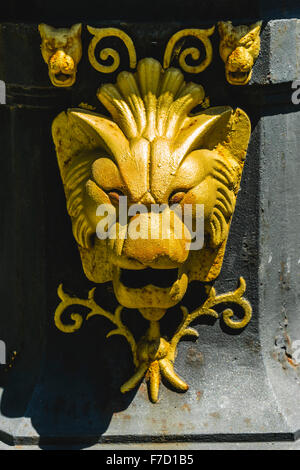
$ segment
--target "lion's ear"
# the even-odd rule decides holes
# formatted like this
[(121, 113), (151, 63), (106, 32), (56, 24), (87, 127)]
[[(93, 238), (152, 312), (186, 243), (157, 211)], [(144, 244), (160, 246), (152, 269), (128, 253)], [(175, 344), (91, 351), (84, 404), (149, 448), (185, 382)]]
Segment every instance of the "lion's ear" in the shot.
[(234, 28), (233, 27), (232, 23), (229, 21), (223, 22), (225, 21), (220, 21), (222, 22), (218, 22), (218, 31), (221, 38), (222, 39), (227, 36), (228, 36), (232, 33)]
[(259, 37), (261, 30), (262, 25), (262, 21), (258, 21), (258, 22), (252, 24), (249, 28), (250, 30), (248, 34), (253, 38), (253, 41)]
[(232, 113), (231, 118), (228, 124), (224, 138), (220, 142), (215, 141), (216, 148), (222, 149), (227, 155), (235, 159), (239, 164), (243, 164), (246, 157), (247, 150), (251, 133), (251, 124), (249, 118), (245, 112), (238, 108)]
[(56, 149), (56, 153), (67, 202), (67, 209), (71, 218), (74, 236), (77, 242), (81, 247), (86, 248), (90, 247), (91, 243), (91, 237), (94, 233), (95, 229), (91, 225), (86, 215), (84, 206), (85, 188), (86, 183), (90, 176), (92, 163), (98, 158), (102, 156), (109, 156), (113, 159), (119, 156), (119, 153), (128, 151), (128, 144), (127, 140), (117, 125), (113, 123), (110, 119), (80, 109), (67, 111), (67, 113), (63, 112), (56, 117), (52, 125), (52, 134)]
[(78, 24), (74, 24), (70, 29), (71, 33), (78, 37), (80, 37), (82, 32), (82, 24), (80, 23), (76, 23)]
[(54, 28), (44, 23), (42, 23), (38, 25), (38, 28), (42, 39), (45, 38), (46, 38), (54, 32)]
[(254, 58), (255, 61), (258, 56), (260, 51), (260, 35), (262, 23), (262, 21), (259, 21), (249, 26), (248, 31), (239, 41), (239, 45), (244, 46)]

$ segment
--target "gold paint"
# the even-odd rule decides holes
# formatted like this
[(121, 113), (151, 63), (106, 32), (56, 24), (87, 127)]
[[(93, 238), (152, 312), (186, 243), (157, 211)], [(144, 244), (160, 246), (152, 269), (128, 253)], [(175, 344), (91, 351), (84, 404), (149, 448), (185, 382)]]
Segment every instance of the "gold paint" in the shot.
[(153, 361), (149, 367), (148, 371), (149, 371), (148, 377), (149, 385), (149, 395), (151, 400), (155, 403), (158, 401), (159, 394), (159, 390), (161, 378), (160, 373), (160, 369), (158, 361)]
[(95, 50), (97, 45), (103, 38), (114, 37), (118, 37), (126, 46), (128, 51), (130, 63), (130, 68), (135, 69), (137, 61), (135, 48), (133, 42), (129, 36), (123, 31), (117, 28), (96, 28), (89, 26), (87, 26), (88, 31), (94, 36), (90, 43), (88, 50), (89, 61), (94, 68), (98, 71), (102, 73), (112, 73), (116, 71), (119, 67), (120, 63), (120, 57), (119, 53), (115, 50), (111, 48), (106, 48), (101, 50), (100, 55), (100, 59), (104, 61), (110, 58), (114, 61), (111, 65), (103, 65), (99, 63), (96, 59), (95, 54)]
[(225, 72), (227, 81), (233, 85), (246, 85), (251, 79), (253, 66), (259, 54), (260, 48), (260, 33), (262, 24), (261, 20), (249, 26), (241, 25), (234, 27), (231, 21), (217, 23), (220, 36), (220, 43), (219, 47), (220, 55), (225, 65)]
[(77, 66), (82, 56), (82, 49), (81, 38), (82, 24), (76, 24), (69, 28), (61, 28), (57, 29), (45, 24), (40, 24), (38, 28), (42, 39), (41, 48), (42, 55), (44, 60), (48, 66), (49, 73), (49, 77), (53, 85), (57, 87), (70, 87), (75, 83), (77, 70)]
[(137, 344), (129, 329), (124, 325), (121, 319), (122, 306), (118, 307), (113, 315), (97, 305), (94, 299), (95, 288), (91, 290), (87, 299), (74, 298), (65, 293), (60, 285), (57, 291), (61, 301), (55, 312), (55, 323), (58, 329), (66, 333), (71, 333), (78, 330), (82, 326), (83, 320), (81, 315), (72, 312), (71, 317), (74, 323), (68, 326), (61, 322), (61, 317), (67, 308), (74, 305), (80, 305), (91, 309), (86, 319), (96, 315), (104, 316), (118, 327), (107, 334), (107, 338), (113, 335), (121, 335), (125, 337), (130, 345), (136, 370), (134, 374), (120, 389), (123, 394), (134, 389), (145, 376), (149, 383), (149, 397), (154, 404), (158, 401), (161, 377), (174, 388), (181, 392), (187, 391), (189, 387), (177, 374), (174, 369), (177, 346), (182, 337), (187, 336), (199, 337), (198, 332), (188, 326), (200, 316), (208, 315), (218, 319), (220, 315), (213, 309), (218, 305), (229, 303), (242, 308), (244, 315), (240, 321), (232, 321), (233, 312), (230, 308), (223, 311), (223, 320), (228, 327), (235, 329), (242, 329), (249, 323), (252, 313), (251, 305), (243, 296), (246, 289), (246, 284), (243, 278), (240, 278), (240, 285), (235, 291), (217, 296), (214, 287), (208, 287), (208, 298), (201, 306), (190, 314), (185, 307), (181, 307), (183, 317), (181, 322), (170, 341), (161, 337), (159, 320), (149, 320), (149, 328), (146, 333)]
[[(178, 56), (180, 67), (186, 72), (196, 74), (205, 70), (211, 63), (213, 55), (213, 51), (211, 42), (209, 38), (214, 32), (215, 26), (208, 29), (185, 29), (179, 31), (172, 36), (168, 43), (165, 51), (163, 65), (165, 69), (169, 67), (174, 56)], [(184, 38), (190, 37), (192, 36), (196, 38), (204, 45), (206, 55), (204, 60), (199, 65), (195, 66), (188, 65), (185, 60), (189, 55), (195, 61), (200, 60), (200, 50), (194, 47), (187, 48), (182, 51), (183, 44), (178, 46), (178, 42)]]
[[(161, 337), (159, 322), (167, 310), (182, 301), (190, 281), (213, 282), (220, 273), (231, 221), (239, 188), (250, 135), (250, 121), (244, 111), (227, 106), (207, 108), (196, 114), (191, 111), (198, 105), (208, 104), (203, 87), (198, 84), (185, 82), (182, 72), (175, 68), (163, 70), (159, 62), (150, 58), (139, 61), (136, 73), (122, 72), (118, 75), (116, 84), (103, 84), (96, 94), (110, 114), (110, 118), (85, 109), (70, 109), (55, 118), (52, 129), (60, 172), (65, 191), (68, 212), (71, 218), (74, 237), (78, 245), (84, 271), (88, 279), (96, 283), (112, 281), (115, 295), (120, 305), (114, 314), (104, 310), (95, 303), (92, 290), (87, 300), (70, 297), (59, 288), (60, 303), (55, 314), (55, 323), (63, 332), (72, 332), (81, 327), (83, 319), (79, 314), (72, 314), (73, 325), (63, 325), (61, 315), (69, 305), (87, 306), (91, 311), (87, 318), (96, 315), (104, 316), (118, 327), (108, 335), (117, 334), (125, 336), (131, 346), (136, 372), (121, 388), (122, 393), (132, 390), (147, 373), (151, 401), (157, 401), (161, 376), (179, 391), (186, 391), (188, 386), (174, 371), (175, 354), (178, 342), (184, 334), (197, 335), (188, 325), (202, 314), (219, 317), (212, 307), (224, 302), (235, 302), (243, 308), (246, 317), (240, 322), (232, 322), (232, 310), (223, 310), (223, 320), (230, 328), (242, 328), (250, 321), (251, 307), (242, 296), (245, 290), (245, 282), (241, 278), (241, 286), (237, 291), (217, 296), (213, 287), (208, 293), (208, 300), (191, 315), (183, 308), (183, 321), (170, 342)], [(96, 236), (96, 228), (99, 221), (95, 211), (100, 204), (114, 205), (120, 193), (127, 196), (128, 204), (164, 204), (171, 221), (167, 238), (162, 233), (163, 214), (151, 212), (135, 215), (135, 221), (139, 223), (141, 238), (130, 238), (129, 220), (121, 225), (117, 219), (110, 228), (116, 230), (116, 238), (101, 240)], [(171, 208), (173, 201), (178, 201), (182, 208), (187, 204), (202, 204), (204, 208), (204, 246), (196, 251), (190, 249), (191, 235), (184, 223)], [(166, 276), (174, 269), (175, 276), (168, 287), (157, 287), (153, 281), (141, 288), (130, 287), (122, 281), (128, 270), (150, 269), (156, 279), (156, 270), (166, 270)], [(137, 345), (131, 333), (124, 325), (120, 315), (123, 307), (138, 309), (151, 326)], [(149, 237), (150, 225), (158, 234), (157, 238)]]
[[(144, 59), (139, 62), (136, 74), (121, 72), (118, 76), (116, 85), (103, 84), (98, 91), (98, 98), (111, 114), (113, 119), (82, 109), (72, 109), (62, 113), (54, 120), (52, 129), (61, 175), (65, 190), (68, 211), (72, 220), (73, 232), (78, 245), (85, 274), (94, 283), (112, 281), (116, 297), (121, 305), (130, 308), (169, 308), (181, 301), (191, 280), (210, 282), (218, 276), (222, 263), (231, 220), (239, 187), (250, 134), (250, 122), (245, 113), (226, 106), (206, 109), (195, 115), (189, 115), (193, 108), (204, 101), (206, 95), (201, 85), (186, 83), (180, 70), (173, 68), (163, 71), (159, 62), (153, 59)], [(190, 235), (183, 223), (171, 209), (165, 209), (172, 221), (168, 239), (149, 237), (148, 226), (154, 226), (161, 234), (162, 214), (149, 213), (139, 215), (137, 219), (140, 225), (141, 239), (131, 239), (128, 233), (128, 226), (122, 226), (116, 221), (116, 239), (99, 240), (95, 235), (97, 223), (96, 210), (100, 203), (113, 204), (110, 195), (111, 190), (122, 192), (128, 199), (128, 205), (142, 203), (170, 204), (170, 196), (180, 190), (182, 195), (181, 206), (198, 203), (204, 205), (204, 247), (196, 251), (189, 251)], [(177, 279), (170, 287), (160, 288), (150, 284), (141, 289), (127, 287), (121, 281), (121, 275), (124, 269), (177, 269)], [(183, 239), (176, 238), (175, 233), (183, 233)]]

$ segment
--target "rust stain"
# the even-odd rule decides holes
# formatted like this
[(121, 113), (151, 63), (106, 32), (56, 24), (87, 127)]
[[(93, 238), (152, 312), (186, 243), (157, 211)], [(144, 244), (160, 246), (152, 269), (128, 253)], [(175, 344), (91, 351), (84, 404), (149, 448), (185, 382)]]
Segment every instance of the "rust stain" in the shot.
[(218, 412), (214, 412), (210, 413), (210, 415), (211, 416), (216, 419), (220, 419), (220, 413)]
[(193, 347), (190, 347), (187, 352), (186, 358), (186, 362), (187, 362), (192, 365), (203, 365), (204, 359), (203, 354)]
[(141, 383), (140, 387), (140, 391), (145, 392), (147, 391), (147, 387), (145, 383)]
[(280, 283), (281, 288), (285, 290), (290, 290), (290, 274), (286, 268), (286, 263), (283, 261), (282, 260), (280, 264), (281, 266), (280, 273), (279, 277)]
[(130, 420), (131, 419), (131, 415), (125, 414), (120, 416), (125, 420)]
[(186, 403), (187, 404), (185, 404), (180, 408), (185, 411), (185, 410), (190, 412), (191, 410), (190, 406)]
[(272, 356), (275, 361), (276, 360), (278, 359), (278, 352), (277, 354), (274, 350), (272, 353)]
[(300, 364), (298, 364), (294, 363), (293, 359), (286, 354), (286, 358), (289, 363), (290, 364), (295, 368), (297, 368)]
[(292, 342), (290, 337), (287, 331), (288, 323), (288, 319), (285, 315), (284, 321), (280, 325), (283, 330), (282, 334), (275, 337), (275, 346), (277, 349), (272, 353), (272, 357), (276, 360), (281, 364), (283, 369), (285, 370), (288, 368), (285, 366), (289, 365), (295, 369), (300, 365), (294, 362), (291, 349), (292, 347)]
[(162, 434), (168, 434), (169, 432), (166, 420), (164, 419), (162, 419), (162, 425), (161, 430)]

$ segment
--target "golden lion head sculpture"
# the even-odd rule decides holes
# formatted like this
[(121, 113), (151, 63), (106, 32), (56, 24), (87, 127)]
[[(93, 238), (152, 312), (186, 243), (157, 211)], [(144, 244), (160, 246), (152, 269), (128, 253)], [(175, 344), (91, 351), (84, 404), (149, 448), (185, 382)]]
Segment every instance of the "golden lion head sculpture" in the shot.
[[(73, 233), (78, 245), (85, 274), (92, 281), (98, 284), (112, 280), (115, 294), (120, 304), (129, 308), (138, 308), (147, 319), (147, 312), (171, 307), (180, 302), (191, 280), (207, 282), (214, 280), (220, 272), (250, 135), (250, 123), (246, 114), (239, 109), (234, 111), (229, 107), (213, 107), (191, 115), (192, 110), (203, 102), (205, 95), (201, 85), (185, 82), (181, 70), (170, 68), (164, 71), (158, 61), (148, 58), (139, 61), (136, 73), (120, 72), (116, 84), (103, 84), (98, 91), (98, 98), (110, 113), (112, 118), (81, 109), (71, 109), (62, 113), (54, 120), (52, 130), (61, 175), (65, 190), (68, 212), (72, 221)], [(96, 234), (99, 217), (96, 209), (103, 203), (117, 208), (121, 196), (127, 196), (128, 207), (141, 204), (147, 207), (163, 204), (170, 218), (168, 237), (162, 237), (161, 228), (163, 214), (150, 212), (137, 214), (122, 221), (117, 217), (109, 228), (117, 234), (115, 238), (99, 239)], [(204, 243), (202, 249), (190, 250), (192, 241), (189, 232), (171, 206), (176, 203), (183, 207), (190, 203), (193, 218), (197, 218), (196, 204), (204, 205)], [(129, 226), (133, 219), (139, 226), (141, 236), (137, 239), (130, 237)], [(158, 229), (159, 236), (155, 238), (148, 237), (150, 224)], [(177, 232), (184, 233), (182, 237), (174, 236)]]
[(262, 24), (261, 20), (249, 26), (241, 25), (234, 27), (230, 21), (218, 23), (219, 33), (221, 38), (219, 47), (220, 55), (225, 65), (225, 73), (227, 81), (233, 85), (245, 85), (251, 80), (253, 65), (259, 54), (260, 48), (260, 33)]
[(44, 60), (48, 66), (49, 73), (49, 77), (53, 85), (57, 87), (70, 87), (75, 83), (77, 70), (77, 66), (82, 56), (81, 34), (82, 26), (81, 24), (76, 24), (69, 28), (57, 28), (44, 24), (39, 24), (39, 31), (42, 39), (41, 48), (42, 55)]

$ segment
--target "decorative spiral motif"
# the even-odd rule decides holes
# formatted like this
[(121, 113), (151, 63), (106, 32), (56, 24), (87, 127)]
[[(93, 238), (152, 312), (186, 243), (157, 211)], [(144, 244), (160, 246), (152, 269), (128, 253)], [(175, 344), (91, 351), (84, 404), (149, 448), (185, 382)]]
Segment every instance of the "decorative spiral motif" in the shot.
[[(185, 72), (194, 74), (199, 73), (206, 69), (211, 63), (213, 55), (213, 50), (211, 42), (209, 38), (215, 31), (215, 25), (211, 28), (207, 29), (186, 29), (179, 31), (172, 36), (167, 45), (164, 56), (164, 68), (168, 68), (170, 65), (172, 57), (172, 53), (177, 53), (180, 66)], [(191, 66), (186, 63), (186, 59), (189, 55), (195, 61), (200, 60), (200, 50), (195, 47), (187, 48), (181, 52), (181, 48), (176, 49), (176, 44), (180, 39), (189, 36), (195, 37), (203, 43), (206, 55), (204, 60), (199, 65)]]
[[(238, 288), (233, 292), (231, 292), (214, 297), (215, 293), (213, 292), (210, 297), (210, 298), (214, 299), (214, 306), (224, 303), (232, 303), (238, 306), (242, 309), (244, 314), (242, 319), (234, 321), (230, 318), (234, 316), (232, 309), (226, 308), (222, 313), (222, 317), (225, 324), (232, 329), (241, 329), (245, 327), (250, 321), (252, 316), (252, 308), (250, 304), (243, 296), (245, 292), (246, 288), (246, 283), (243, 277), (240, 277), (239, 284)], [(208, 298), (208, 304), (210, 301)]]
[(96, 28), (89, 26), (87, 26), (88, 31), (94, 36), (89, 45), (88, 52), (89, 60), (92, 66), (98, 71), (102, 73), (113, 73), (119, 68), (120, 64), (120, 57), (119, 53), (115, 50), (111, 48), (106, 48), (101, 50), (100, 54), (100, 58), (102, 61), (106, 61), (110, 58), (114, 59), (112, 65), (104, 65), (100, 63), (96, 60), (95, 53), (95, 49), (97, 45), (103, 38), (110, 37), (117, 37), (123, 41), (127, 48), (129, 56), (130, 64), (130, 68), (134, 69), (136, 67), (137, 61), (135, 48), (132, 39), (123, 31), (117, 28)]

